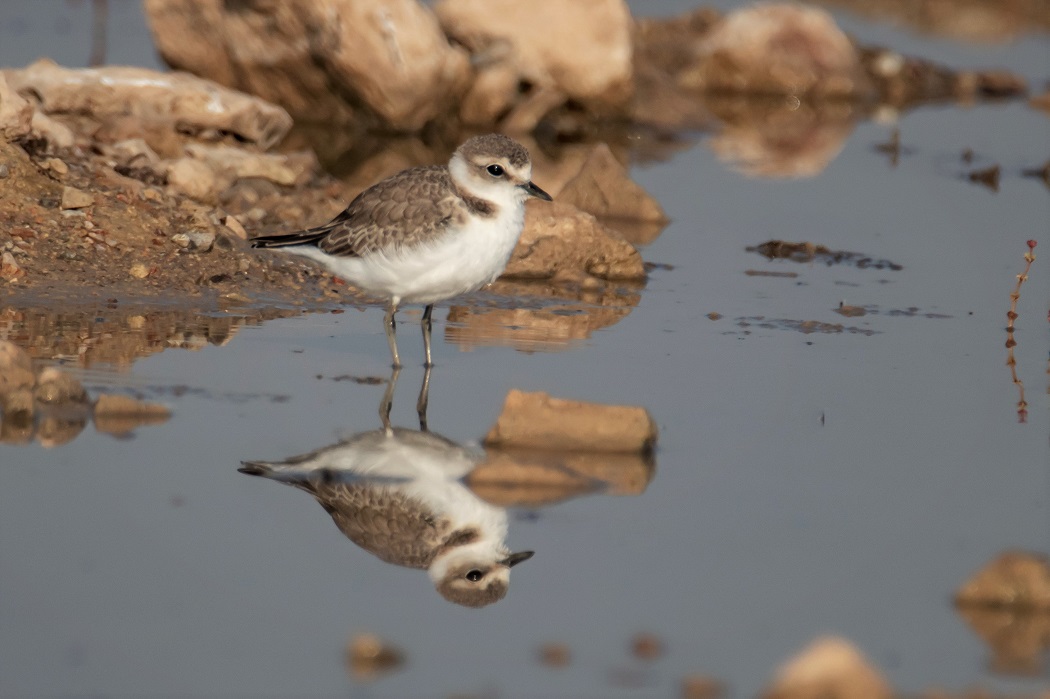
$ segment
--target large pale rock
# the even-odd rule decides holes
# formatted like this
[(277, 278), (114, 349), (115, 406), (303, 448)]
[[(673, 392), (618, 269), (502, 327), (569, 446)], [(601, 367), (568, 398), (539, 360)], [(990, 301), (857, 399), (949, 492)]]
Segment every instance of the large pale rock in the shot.
[(1047, 556), (1020, 551), (1006, 551), (987, 564), (972, 576), (956, 593), (956, 603), (962, 606), (980, 606), (1010, 608), (1021, 610), (1041, 610), (1050, 611), (1050, 560)]
[(184, 157), (168, 164), (166, 170), (167, 181), (170, 187), (177, 192), (199, 201), (214, 201), (217, 197), (218, 191), (222, 189), (223, 185), (211, 167), (204, 161), (189, 157)]
[(48, 114), (88, 114), (104, 122), (128, 115), (145, 122), (163, 122), (179, 129), (196, 132), (209, 130), (233, 133), (266, 149), (280, 141), (292, 125), (291, 117), (282, 109), (259, 99), (185, 73), (166, 73), (135, 67), (113, 66), (85, 69), (66, 69), (44, 58), (24, 69), (3, 71), (10, 85), (21, 93), (31, 93), (39, 98), (41, 109)]
[(441, 0), (433, 8), (446, 32), (472, 50), (479, 64), (511, 66), (517, 78), (513, 83), (501, 77), (499, 89), (516, 88), (520, 81), (542, 88), (550, 87), (581, 103), (605, 108), (622, 106), (630, 98), (632, 79), (632, 23), (628, 7), (623, 0), (532, 0), (526, 3), (515, 0)]
[(22, 137), (30, 133), (32, 119), (34, 111), (33, 105), (18, 94), (13, 86), (9, 85), (4, 73), (0, 70), (0, 140), (9, 141)]
[(214, 171), (232, 179), (253, 178), (261, 178), (280, 185), (289, 186), (294, 185), (301, 175), (315, 172), (319, 167), (311, 151), (309, 157), (301, 154), (294, 157), (286, 154), (273, 154), (257, 153), (238, 148), (228, 146), (204, 144), (189, 144), (186, 148), (187, 155), (204, 162)]
[(770, 687), (761, 695), (762, 699), (892, 699), (893, 692), (881, 674), (849, 641), (835, 637), (825, 637), (817, 639), (779, 669)]
[(732, 12), (715, 25), (697, 48), (694, 64), (679, 74), (679, 80), (683, 86), (713, 91), (779, 95), (856, 96), (866, 84), (857, 49), (827, 12), (817, 8), (790, 3), (771, 3), (756, 5)]
[(450, 45), (430, 10), (414, 0), (314, 0), (292, 3), (259, 2), (231, 4), (222, 0), (147, 0), (145, 5), (150, 26), (161, 55), (171, 65), (278, 103), (302, 121), (347, 123), (358, 118), (362, 104), (384, 126), (400, 130), (417, 130), (442, 112), (464, 91), (470, 70), (466, 52)]
[(649, 413), (642, 407), (598, 404), (554, 398), (543, 392), (528, 393), (513, 389), (508, 394), (497, 422), (485, 437), (485, 445), (490, 447), (543, 449), (569, 451), (624, 453), (645, 453), (651, 451), (657, 439), (657, 427)]
[(602, 279), (643, 281), (646, 277), (643, 261), (637, 249), (615, 232), (604, 226), (593, 216), (570, 205), (559, 203), (531, 203), (527, 205), (525, 228), (502, 276), (509, 278), (535, 279), (576, 278), (588, 275)]
[(639, 185), (631, 180), (626, 168), (618, 161), (605, 143), (596, 146), (575, 177), (559, 193), (557, 201), (575, 206), (581, 210), (596, 216), (665, 223), (667, 218), (660, 204)]

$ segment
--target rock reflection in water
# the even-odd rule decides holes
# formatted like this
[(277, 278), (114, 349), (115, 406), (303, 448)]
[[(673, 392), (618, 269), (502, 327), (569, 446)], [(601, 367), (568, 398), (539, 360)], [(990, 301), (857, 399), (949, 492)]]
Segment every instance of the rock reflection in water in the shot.
[(731, 97), (709, 97), (704, 101), (722, 123), (720, 130), (707, 144), (720, 160), (746, 176), (757, 178), (809, 178), (821, 173), (840, 152), (858, 120), (864, 116), (858, 106), (839, 102), (808, 104), (792, 96), (784, 99)]
[(92, 421), (97, 431), (121, 438), (130, 436), (137, 427), (162, 423), (168, 420), (169, 412), (164, 406), (144, 402), (123, 395), (102, 395), (93, 401), (80, 382), (70, 374), (56, 367), (35, 368), (29, 353), (14, 343), (0, 339), (0, 443), (26, 445), (34, 441), (49, 449), (73, 441)]
[(87, 368), (103, 365), (126, 369), (136, 360), (173, 348), (197, 350), (210, 345), (225, 346), (245, 325), (256, 325), (264, 320), (301, 314), (299, 310), (271, 308), (240, 308), (231, 313), (224, 313), (217, 308), (182, 307), (175, 309), (147, 305), (119, 304), (115, 299), (110, 303), (95, 305), (53, 302), (46, 305), (29, 304), (0, 307), (0, 340), (9, 340), (23, 347), (35, 359), (57, 359)]
[[(639, 285), (606, 286), (598, 289), (573, 288), (551, 284), (499, 280), (488, 288), (493, 294), (514, 299), (514, 308), (503, 305), (455, 305), (450, 308), (445, 329), (445, 341), (464, 350), (487, 346), (508, 346), (524, 352), (554, 352), (566, 350), (588, 339), (595, 331), (610, 327), (624, 319), (640, 302)], [(529, 300), (533, 302), (531, 307), (521, 305)]]

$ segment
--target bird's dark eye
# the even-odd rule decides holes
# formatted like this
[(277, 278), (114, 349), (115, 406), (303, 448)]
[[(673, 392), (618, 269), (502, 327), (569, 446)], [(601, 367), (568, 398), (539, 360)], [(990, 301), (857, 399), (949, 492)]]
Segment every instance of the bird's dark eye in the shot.
[(478, 570), (470, 570), (466, 575), (467, 579), (472, 582), (476, 582), (480, 580), (483, 576), (482, 572)]
[(492, 176), (496, 177), (500, 177), (504, 174), (504, 170), (502, 166), (498, 164), (490, 164), (486, 169)]

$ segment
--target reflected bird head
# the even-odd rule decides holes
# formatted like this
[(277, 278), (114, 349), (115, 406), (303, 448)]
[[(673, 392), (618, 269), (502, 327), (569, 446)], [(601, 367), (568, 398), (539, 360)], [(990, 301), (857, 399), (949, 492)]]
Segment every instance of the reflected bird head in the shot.
[(464, 606), (478, 608), (486, 606), (504, 598), (509, 588), (510, 568), (517, 564), (532, 557), (533, 551), (525, 551), (502, 556), (495, 560), (490, 556), (480, 557), (470, 552), (452, 552), (435, 562), (430, 575), (435, 579), (436, 589), (446, 600)]

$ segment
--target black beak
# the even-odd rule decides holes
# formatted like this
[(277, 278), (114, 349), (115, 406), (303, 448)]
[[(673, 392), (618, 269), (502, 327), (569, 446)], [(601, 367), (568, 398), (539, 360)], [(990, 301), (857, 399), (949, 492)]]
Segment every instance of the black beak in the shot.
[(543, 190), (530, 181), (525, 184), (519, 186), (527, 193), (531, 196), (547, 201), (552, 201), (552, 197)]
[(510, 554), (507, 558), (503, 559), (500, 563), (509, 567), (513, 567), (518, 564), (533, 557), (534, 553), (533, 551), (523, 551)]

